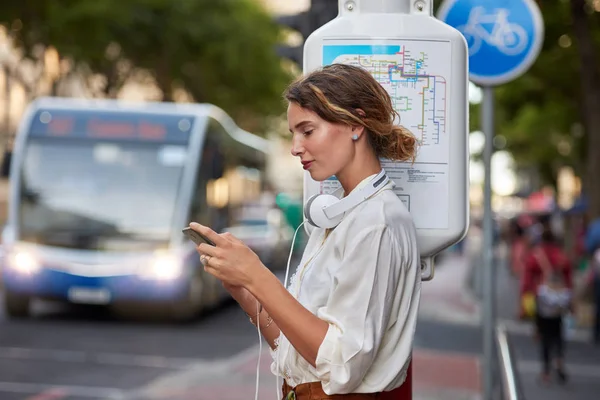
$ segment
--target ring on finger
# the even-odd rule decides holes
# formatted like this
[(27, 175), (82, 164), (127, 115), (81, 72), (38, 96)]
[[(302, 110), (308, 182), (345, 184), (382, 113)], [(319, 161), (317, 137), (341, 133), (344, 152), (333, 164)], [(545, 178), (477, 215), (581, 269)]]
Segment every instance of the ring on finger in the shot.
[(207, 265), (209, 263), (211, 256), (209, 255), (201, 255), (200, 260), (203, 265)]

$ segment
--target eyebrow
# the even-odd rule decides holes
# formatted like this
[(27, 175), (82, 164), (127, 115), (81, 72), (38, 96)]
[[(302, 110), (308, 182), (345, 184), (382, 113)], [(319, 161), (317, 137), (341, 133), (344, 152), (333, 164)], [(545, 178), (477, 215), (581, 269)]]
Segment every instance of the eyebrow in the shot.
[[(293, 129), (296, 130), (297, 130), (302, 127), (306, 125), (311, 123), (313, 121), (305, 120), (296, 124)], [(290, 132), (293, 133), (293, 131), (294, 130), (290, 129)]]

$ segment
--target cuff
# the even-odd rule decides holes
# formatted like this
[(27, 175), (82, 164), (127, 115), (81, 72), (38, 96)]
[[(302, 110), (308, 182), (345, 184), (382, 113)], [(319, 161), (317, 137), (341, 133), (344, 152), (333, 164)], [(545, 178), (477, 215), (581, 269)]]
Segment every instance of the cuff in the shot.
[(329, 394), (335, 389), (332, 385), (332, 369), (335, 369), (335, 381), (342, 382), (348, 382), (351, 377), (342, 375), (347, 375), (347, 370), (344, 366), (340, 366), (333, 361), (337, 359), (338, 347), (342, 334), (341, 330), (335, 325), (330, 322), (328, 330), (320, 347), (319, 348), (315, 362), (315, 372), (322, 384), (323, 389), (325, 393)]

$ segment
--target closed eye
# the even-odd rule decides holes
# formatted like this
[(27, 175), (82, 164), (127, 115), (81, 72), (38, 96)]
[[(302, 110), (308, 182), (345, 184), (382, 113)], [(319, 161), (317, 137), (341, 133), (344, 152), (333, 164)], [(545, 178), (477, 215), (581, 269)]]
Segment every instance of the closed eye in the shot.
[(305, 134), (303, 135), (307, 136), (311, 134), (314, 130), (315, 129), (310, 129), (312, 130), (308, 130), (302, 133)]

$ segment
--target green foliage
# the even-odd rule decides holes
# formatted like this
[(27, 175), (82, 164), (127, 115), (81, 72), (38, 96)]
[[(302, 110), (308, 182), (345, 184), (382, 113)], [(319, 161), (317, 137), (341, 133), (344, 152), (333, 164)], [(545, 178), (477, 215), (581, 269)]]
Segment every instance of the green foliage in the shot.
[[(572, 165), (579, 173), (583, 171), (584, 147), (585, 136), (579, 134), (582, 117), (581, 111), (581, 87), (578, 75), (580, 67), (577, 43), (573, 37), (569, 6), (568, 1), (543, 2), (541, 7), (545, 23), (545, 35), (543, 48), (537, 60), (530, 70), (520, 78), (497, 89), (497, 101), (499, 120), (499, 130), (507, 139), (507, 146), (520, 165), (537, 165), (547, 182), (555, 181), (557, 168), (563, 165)], [(595, 20), (593, 35), (600, 40), (600, 16), (596, 13), (590, 17)]]
[(175, 88), (185, 88), (197, 102), (211, 102), (223, 108), (234, 116), (254, 117), (280, 114), (282, 110), (281, 92), (291, 77), (283, 69), (274, 49), (280, 38), (279, 28), (257, 1), (248, 0), (56, 0), (45, 2), (30, 0), (3, 0), (0, 6), (0, 23), (12, 29), (12, 34), (17, 44), (27, 56), (35, 57), (36, 46), (54, 46), (62, 57), (89, 68), (90, 72), (103, 75), (106, 79), (106, 95), (114, 95), (133, 71), (146, 70), (153, 75), (166, 100), (172, 100)]
[[(495, 133), (506, 138), (506, 150), (510, 151), (516, 159), (517, 165), (525, 167), (536, 166), (546, 183), (554, 183), (558, 167), (565, 165), (573, 166), (580, 174), (584, 172), (587, 139), (582, 130), (582, 90), (579, 77), (581, 67), (577, 44), (573, 31), (569, 0), (539, 0), (538, 3), (543, 15), (545, 27), (544, 43), (540, 54), (533, 66), (524, 75), (513, 81), (496, 88), (496, 126)], [(589, 11), (591, 33), (597, 44), (597, 57), (600, 57), (600, 12), (593, 12), (590, 6)], [(480, 130), (480, 105), (471, 105), (470, 116), (471, 130)], [(442, 0), (436, 0), (436, 9), (441, 4)]]

